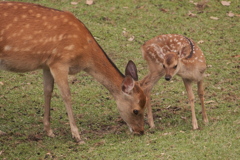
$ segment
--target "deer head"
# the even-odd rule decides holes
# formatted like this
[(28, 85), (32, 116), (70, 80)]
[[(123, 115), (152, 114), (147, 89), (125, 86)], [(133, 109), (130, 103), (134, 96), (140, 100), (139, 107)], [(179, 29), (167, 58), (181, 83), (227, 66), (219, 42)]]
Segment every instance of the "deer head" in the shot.
[(144, 93), (140, 87), (140, 85), (137, 81), (138, 79), (137, 70), (135, 64), (131, 61), (129, 61), (126, 68), (125, 73), (125, 77), (122, 83), (121, 88), (123, 95), (115, 101), (117, 101), (117, 105), (120, 115), (125, 122), (126, 122), (129, 127), (131, 132), (142, 135), (144, 132), (144, 114), (146, 99), (146, 97)]

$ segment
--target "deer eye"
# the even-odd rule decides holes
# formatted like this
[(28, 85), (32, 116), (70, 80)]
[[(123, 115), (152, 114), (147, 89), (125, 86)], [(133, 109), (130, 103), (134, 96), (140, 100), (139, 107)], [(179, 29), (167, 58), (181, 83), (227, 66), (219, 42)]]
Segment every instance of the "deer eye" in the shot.
[(165, 68), (165, 65), (163, 63), (163, 68)]
[(138, 110), (133, 110), (133, 112), (136, 116), (139, 112)]
[(177, 65), (176, 65), (172, 68), (176, 69), (177, 67)]

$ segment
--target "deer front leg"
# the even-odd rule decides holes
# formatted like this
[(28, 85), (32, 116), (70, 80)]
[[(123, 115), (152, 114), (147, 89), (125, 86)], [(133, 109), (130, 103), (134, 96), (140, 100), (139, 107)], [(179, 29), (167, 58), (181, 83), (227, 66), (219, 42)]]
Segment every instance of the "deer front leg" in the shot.
[(194, 99), (194, 95), (192, 89), (192, 81), (184, 79), (183, 80), (188, 96), (189, 102), (191, 107), (192, 117), (192, 125), (194, 130), (197, 129), (198, 129), (198, 125), (195, 112)]
[(44, 102), (45, 100), (44, 109), (44, 117), (43, 119), (44, 129), (47, 133), (48, 136), (53, 137), (55, 136), (50, 126), (50, 108), (52, 93), (53, 92), (54, 80), (49, 70), (43, 70), (44, 87)]
[(76, 141), (80, 143), (82, 142), (80, 136), (76, 123), (74, 119), (73, 110), (72, 112), (71, 98), (70, 89), (68, 83), (68, 68), (69, 67), (60, 65), (56, 65), (51, 67), (51, 72), (58, 87), (60, 91), (62, 97), (65, 104), (69, 120), (72, 136)]
[(204, 102), (204, 93), (203, 80), (202, 80), (197, 83), (198, 87), (198, 94), (201, 102), (202, 110), (202, 117), (205, 124), (209, 123), (208, 122), (208, 117), (207, 116), (205, 107)]

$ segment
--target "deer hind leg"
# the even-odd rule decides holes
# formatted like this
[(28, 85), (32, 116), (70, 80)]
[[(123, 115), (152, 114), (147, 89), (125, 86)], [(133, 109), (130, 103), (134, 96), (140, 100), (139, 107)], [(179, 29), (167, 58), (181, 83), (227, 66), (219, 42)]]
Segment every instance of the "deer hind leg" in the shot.
[(61, 64), (59, 65), (55, 65), (50, 68), (51, 72), (58, 87), (60, 91), (62, 97), (65, 104), (68, 116), (69, 119), (72, 136), (77, 142), (81, 142), (80, 134), (79, 133), (76, 123), (74, 119), (73, 110), (72, 112), (71, 98), (70, 89), (68, 83), (68, 67), (66, 66), (62, 66)]
[(204, 93), (203, 80), (202, 80), (197, 83), (198, 87), (198, 94), (201, 102), (202, 110), (202, 116), (204, 123), (208, 123), (208, 117), (207, 116), (205, 107), (204, 102)]
[(192, 88), (192, 81), (184, 79), (183, 80), (188, 96), (189, 102), (191, 107), (192, 117), (192, 126), (194, 130), (197, 129), (198, 129), (198, 125), (195, 112), (194, 100), (194, 96)]
[(52, 93), (53, 92), (54, 80), (52, 76), (52, 75), (49, 70), (43, 70), (44, 86), (44, 98), (45, 102), (44, 107), (44, 116), (43, 121), (44, 125), (44, 129), (47, 133), (48, 136), (53, 137), (54, 137), (54, 134), (50, 126), (50, 108)]

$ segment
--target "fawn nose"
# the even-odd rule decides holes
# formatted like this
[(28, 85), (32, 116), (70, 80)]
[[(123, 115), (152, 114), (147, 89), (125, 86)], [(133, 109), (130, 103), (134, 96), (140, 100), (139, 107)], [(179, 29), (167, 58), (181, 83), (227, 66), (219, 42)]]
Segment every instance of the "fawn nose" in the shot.
[(165, 80), (169, 81), (172, 77), (170, 75), (166, 75), (165, 78)]

